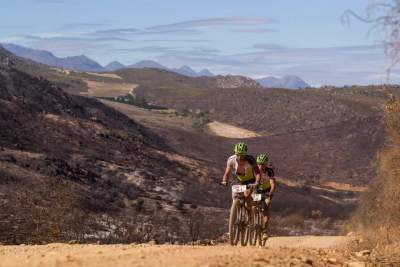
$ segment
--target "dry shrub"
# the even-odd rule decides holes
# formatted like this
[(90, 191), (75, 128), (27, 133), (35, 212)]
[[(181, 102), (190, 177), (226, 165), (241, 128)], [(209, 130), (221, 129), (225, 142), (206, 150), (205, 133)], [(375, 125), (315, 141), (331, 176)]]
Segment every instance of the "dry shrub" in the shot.
[(285, 225), (292, 226), (290, 227), (300, 228), (304, 226), (304, 224), (305, 218), (303, 214), (297, 213), (293, 213), (288, 215), (284, 217)]
[(385, 121), (389, 136), (389, 140), (384, 150), (379, 153), (378, 158), (379, 167), (378, 172), (378, 176), (372, 184), (369, 190), (361, 199), (359, 208), (353, 219), (353, 226), (357, 227), (359, 231), (365, 235), (369, 243), (378, 249), (400, 243), (400, 102), (392, 97), (386, 106)]
[(71, 190), (68, 186), (66, 182), (59, 179), (56, 179), (45, 184), (38, 183), (27, 190), (23, 190), (19, 191), (14, 188), (13, 192), (7, 192), (9, 196), (0, 203), (0, 243), (13, 244), (28, 243), (37, 244), (53, 242), (63, 242), (73, 240), (80, 242), (84, 240), (85, 236), (95, 231), (99, 226), (94, 217), (76, 206), (80, 200)]

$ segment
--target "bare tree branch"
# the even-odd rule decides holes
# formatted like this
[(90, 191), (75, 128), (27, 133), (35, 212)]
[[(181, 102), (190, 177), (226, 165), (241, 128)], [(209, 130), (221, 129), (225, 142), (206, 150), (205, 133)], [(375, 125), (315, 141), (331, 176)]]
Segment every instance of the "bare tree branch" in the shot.
[(341, 17), (342, 23), (348, 25), (350, 24), (351, 17), (363, 22), (372, 24), (371, 28), (369, 32), (373, 31), (384, 34), (383, 42), (385, 53), (388, 59), (388, 63), (385, 69), (387, 82), (389, 82), (391, 70), (400, 62), (400, 0), (370, 0), (367, 8), (366, 9), (365, 15), (358, 14), (351, 10), (347, 10)]

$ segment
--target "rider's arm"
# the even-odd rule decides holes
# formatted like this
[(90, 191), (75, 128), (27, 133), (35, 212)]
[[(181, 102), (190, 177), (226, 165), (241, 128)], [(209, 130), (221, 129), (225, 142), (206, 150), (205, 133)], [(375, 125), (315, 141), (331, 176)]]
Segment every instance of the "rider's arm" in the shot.
[(257, 185), (260, 184), (262, 176), (261, 177), (261, 172), (257, 165), (255, 159), (254, 162), (252, 165), (253, 165), (254, 173), (256, 177), (256, 183)]
[[(257, 173), (256, 171), (256, 184), (260, 184), (261, 178), (261, 172), (259, 172)], [(258, 170), (258, 167), (257, 168)]]
[(271, 195), (273, 195), (274, 192), (276, 187), (275, 173), (273, 169), (274, 168), (267, 168), (267, 172), (268, 174), (271, 187), (269, 193)]
[(223, 176), (222, 181), (223, 184), (227, 184), (232, 171), (232, 167), (229, 165), (227, 165), (225, 172)]
[(269, 192), (271, 194), (273, 194), (275, 190), (276, 186), (276, 181), (274, 177), (270, 177), (270, 182), (271, 188)]

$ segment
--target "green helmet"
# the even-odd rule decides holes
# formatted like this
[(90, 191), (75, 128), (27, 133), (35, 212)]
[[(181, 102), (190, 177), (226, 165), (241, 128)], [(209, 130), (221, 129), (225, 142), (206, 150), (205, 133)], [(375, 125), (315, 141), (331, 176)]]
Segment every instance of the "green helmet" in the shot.
[(243, 155), (247, 154), (247, 146), (244, 142), (240, 142), (235, 145), (234, 150), (235, 154)]
[(261, 154), (257, 156), (257, 164), (261, 164), (260, 165), (268, 162), (269, 159), (267, 154)]

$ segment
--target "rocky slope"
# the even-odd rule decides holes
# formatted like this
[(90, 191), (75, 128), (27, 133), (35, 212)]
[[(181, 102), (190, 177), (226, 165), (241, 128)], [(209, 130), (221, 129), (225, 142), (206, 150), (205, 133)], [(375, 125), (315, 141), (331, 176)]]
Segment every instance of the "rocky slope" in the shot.
[[(177, 160), (178, 156), (156, 135), (127, 117), (93, 99), (70, 95), (46, 79), (34, 77), (20, 69), (25, 63), (0, 48), (0, 183), (1, 207), (0, 222), (1, 242), (9, 243), (63, 241), (68, 240), (99, 240), (140, 241), (150, 237), (165, 240), (183, 240), (191, 238), (187, 226), (195, 212), (207, 213), (208, 206), (215, 206), (207, 179), (189, 159)], [(164, 224), (163, 228), (155, 228), (154, 223)], [(197, 202), (192, 207), (190, 200)], [(219, 209), (211, 209), (217, 213)], [(145, 236), (141, 231), (147, 231)]]
[(218, 88), (230, 89), (235, 88), (255, 88), (259, 87), (259, 86), (256, 81), (253, 80), (247, 77), (236, 75), (219, 75), (215, 77), (216, 81), (216, 85), (214, 85)]

